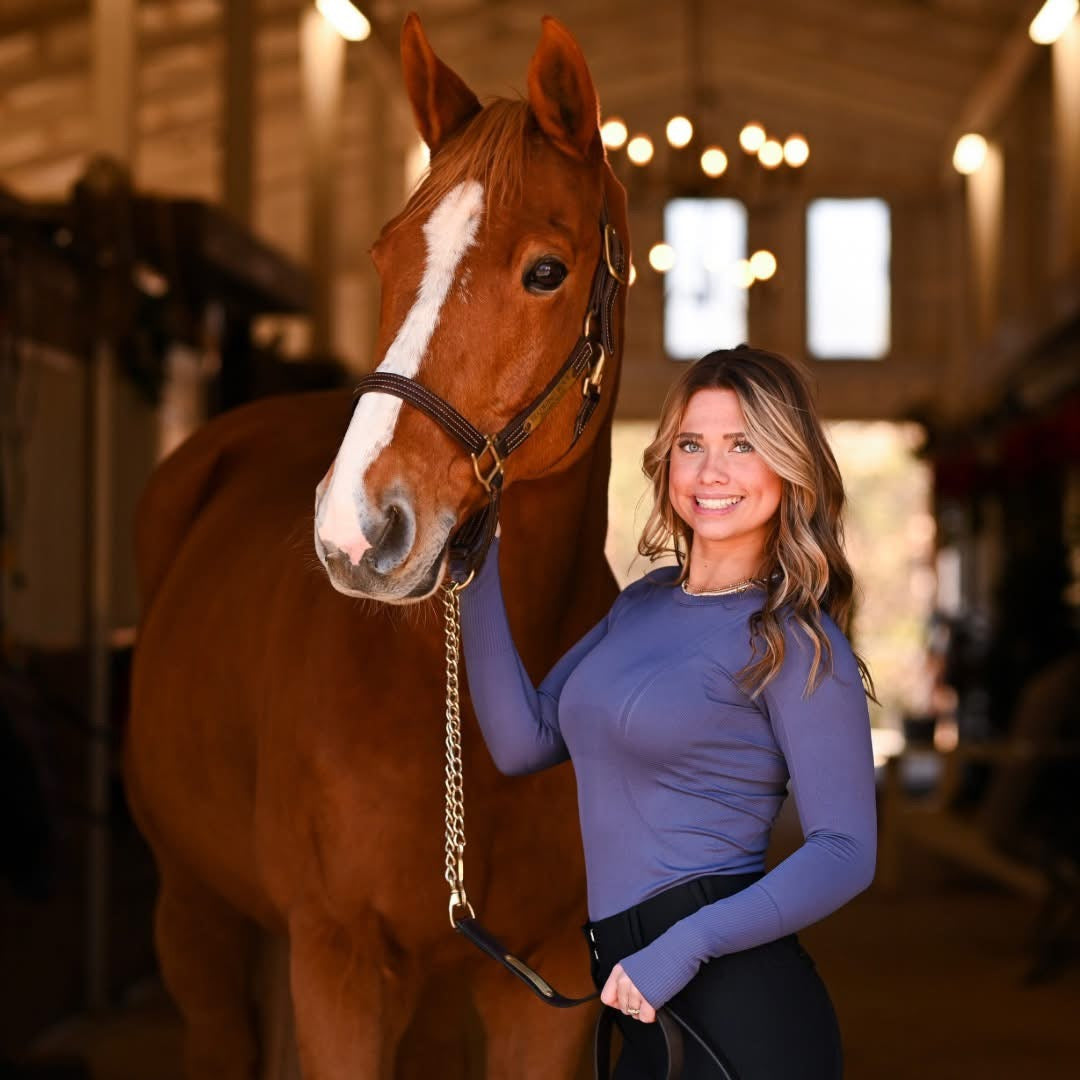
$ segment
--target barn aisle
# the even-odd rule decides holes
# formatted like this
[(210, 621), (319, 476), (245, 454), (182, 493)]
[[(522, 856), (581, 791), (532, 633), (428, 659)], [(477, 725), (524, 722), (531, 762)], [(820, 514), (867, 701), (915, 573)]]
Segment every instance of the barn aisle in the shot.
[[(841, 1019), (847, 1057), (846, 1080), (1011, 1080), (1019, 1074), (1043, 1080), (1068, 1080), (1073, 1074), (1066, 1063), (1080, 1058), (1080, 963), (1073, 963), (1056, 981), (1030, 988), (1020, 982), (1028, 961), (1022, 944), (1033, 913), (1031, 904), (913, 849), (905, 857), (905, 880), (896, 895), (889, 896), (877, 884), (831, 918), (799, 934), (830, 986)], [(37, 1046), (40, 1058), (84, 1055), (96, 1080), (183, 1080), (180, 1064), (180, 1033), (176, 1016), (159, 987), (143, 985), (124, 1008), (94, 1022), (79, 1020), (54, 1031)], [(770, 861), (782, 858), (800, 839), (789, 800), (782, 815)]]

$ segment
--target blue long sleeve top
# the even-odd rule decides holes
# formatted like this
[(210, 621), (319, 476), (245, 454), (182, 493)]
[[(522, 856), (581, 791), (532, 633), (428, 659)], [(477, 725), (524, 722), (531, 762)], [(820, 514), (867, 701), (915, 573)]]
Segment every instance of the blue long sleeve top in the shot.
[(831, 617), (821, 616), (833, 649), (833, 670), (807, 698), (803, 695), (813, 655), (810, 639), (786, 613), (782, 618), (787, 653), (780, 671), (754, 703), (738, 689), (733, 677), (751, 656), (748, 617), (760, 608), (764, 593), (758, 586), (729, 596), (693, 596), (670, 584), (678, 572), (671, 566), (655, 569), (622, 591), (607, 614), (557, 662), (536, 689), (515, 649), (502, 596), (497, 539), (476, 579), (461, 593), (461, 625), (468, 680), (476, 715), (495, 763), (506, 774), (527, 774), (571, 758), (576, 775), (590, 918), (597, 921), (696, 876), (763, 871), (770, 830), (791, 785), (804, 837), (804, 844), (748, 888), (700, 908), (621, 963), (647, 1002), (658, 1008), (685, 986), (707, 960), (771, 941), (820, 920), (869, 886), (876, 858), (875, 786), (868, 707), (851, 646)]

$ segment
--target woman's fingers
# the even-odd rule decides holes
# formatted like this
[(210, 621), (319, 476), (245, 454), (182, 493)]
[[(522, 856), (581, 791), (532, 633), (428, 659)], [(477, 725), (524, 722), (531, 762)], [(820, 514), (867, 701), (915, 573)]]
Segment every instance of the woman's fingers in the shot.
[(648, 1023), (655, 1021), (656, 1012), (642, 996), (622, 968), (621, 964), (616, 964), (605, 983), (599, 998), (603, 1003), (639, 1020)]
[(602, 1003), (611, 1007), (616, 1008), (620, 1007), (618, 995), (618, 981), (620, 976), (625, 977), (620, 964), (616, 964), (612, 971), (609, 975), (601, 992), (600, 997)]

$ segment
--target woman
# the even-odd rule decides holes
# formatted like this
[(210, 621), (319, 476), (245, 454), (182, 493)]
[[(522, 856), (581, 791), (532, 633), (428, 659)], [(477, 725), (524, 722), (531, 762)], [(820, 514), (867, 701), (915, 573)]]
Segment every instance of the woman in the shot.
[[(855, 584), (842, 547), (843, 486), (801, 367), (778, 355), (741, 346), (709, 354), (686, 370), (667, 395), (655, 439), (645, 451), (644, 470), (653, 485), (654, 504), (638, 549), (652, 558), (673, 550), (679, 564), (655, 569), (620, 593), (605, 618), (562, 657), (536, 690), (525, 672), (510, 635), (498, 575), (498, 542), (461, 600), (463, 641), (473, 702), (490, 751), (502, 772), (529, 773), (571, 758), (575, 767), (588, 885), (588, 936), (594, 980), (606, 1005), (617, 1008), (625, 1045), (614, 1074), (618, 1080), (663, 1077), (666, 1062), (654, 1010), (666, 1005), (702, 1035), (738, 1080), (832, 1080), (842, 1075), (841, 1041), (829, 993), (795, 933), (843, 905), (872, 882), (876, 854), (875, 786), (866, 693), (873, 697), (872, 679), (846, 638)], [(805, 839), (802, 846), (766, 874), (763, 869), (769, 836), (790, 780)], [(706, 1080), (719, 1074), (691, 1038), (686, 1040), (685, 1080)]]

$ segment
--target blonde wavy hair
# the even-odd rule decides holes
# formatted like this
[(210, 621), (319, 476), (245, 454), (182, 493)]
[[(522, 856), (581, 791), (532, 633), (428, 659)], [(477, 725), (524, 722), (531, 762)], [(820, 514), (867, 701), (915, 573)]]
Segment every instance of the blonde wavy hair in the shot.
[[(824, 610), (849, 639), (854, 607), (855, 582), (843, 545), (843, 513), (846, 502), (841, 476), (814, 406), (809, 375), (804, 365), (771, 352), (743, 346), (713, 352), (689, 366), (670, 389), (663, 404), (656, 436), (644, 452), (643, 471), (653, 486), (653, 506), (638, 543), (638, 552), (652, 560), (674, 553), (680, 572), (671, 584), (678, 588), (688, 575), (694, 532), (676, 513), (669, 498), (670, 454), (687, 406), (694, 393), (707, 389), (731, 389), (736, 395), (745, 421), (743, 427), (754, 449), (782, 480), (781, 496), (756, 577), (767, 587), (764, 606), (750, 618), (752, 657), (735, 677), (743, 691), (754, 700), (781, 669), (786, 654), (780, 614), (785, 605), (810, 639), (815, 651), (804, 695), (812, 693), (826, 674), (820, 669), (823, 649), (832, 668), (832, 647), (820, 621)], [(855, 656), (867, 696), (879, 704), (867, 664)]]

